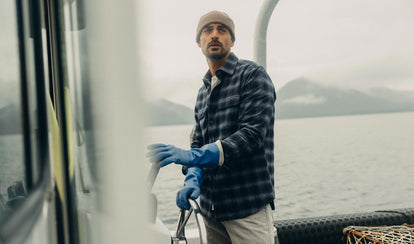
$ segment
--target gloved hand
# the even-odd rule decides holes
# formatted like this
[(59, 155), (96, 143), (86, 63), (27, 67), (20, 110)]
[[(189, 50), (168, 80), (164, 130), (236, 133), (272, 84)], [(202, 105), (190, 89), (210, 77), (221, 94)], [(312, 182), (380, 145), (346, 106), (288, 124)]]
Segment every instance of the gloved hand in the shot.
[(177, 192), (176, 201), (177, 206), (181, 209), (189, 210), (191, 206), (190, 205), (188, 201), (189, 198), (194, 200), (198, 198), (200, 194), (200, 189), (203, 179), (203, 172), (200, 168), (194, 167), (192, 167), (187, 170), (187, 174), (184, 183), (184, 187), (180, 190)]
[(220, 153), (218, 147), (215, 143), (207, 144), (200, 148), (195, 148), (188, 150), (181, 149), (171, 145), (159, 144), (153, 144), (147, 147), (151, 151), (146, 155), (150, 157), (150, 162), (158, 162), (158, 167), (160, 168), (165, 166), (171, 163), (179, 164), (191, 167), (210, 168), (214, 168), (218, 166)]

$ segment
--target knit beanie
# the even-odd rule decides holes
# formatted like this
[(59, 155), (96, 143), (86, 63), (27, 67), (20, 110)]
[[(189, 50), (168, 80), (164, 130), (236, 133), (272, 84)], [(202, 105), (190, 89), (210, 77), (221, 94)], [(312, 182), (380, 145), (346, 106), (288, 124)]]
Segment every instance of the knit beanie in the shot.
[(235, 40), (234, 29), (235, 29), (234, 24), (231, 18), (226, 13), (218, 11), (211, 11), (201, 17), (198, 24), (197, 29), (196, 42), (198, 43), (200, 42), (200, 38), (201, 32), (206, 25), (213, 23), (219, 23), (224, 25), (229, 29), (232, 39)]

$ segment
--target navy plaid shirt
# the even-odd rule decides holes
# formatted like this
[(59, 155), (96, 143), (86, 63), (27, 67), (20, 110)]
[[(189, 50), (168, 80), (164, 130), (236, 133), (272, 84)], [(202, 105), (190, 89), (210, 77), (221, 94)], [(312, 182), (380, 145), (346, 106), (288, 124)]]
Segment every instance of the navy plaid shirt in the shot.
[(213, 169), (203, 168), (204, 177), (201, 189), (200, 203), (202, 214), (209, 219), (213, 211), (218, 221), (244, 218), (259, 211), (266, 205), (273, 202), (275, 197), (274, 188), (274, 121), (276, 94), (272, 81), (264, 69), (253, 62), (245, 60), (239, 60), (232, 52), (223, 66), (215, 72), (219, 81), (211, 92), (211, 72), (207, 72), (203, 79), (204, 84), (199, 91), (195, 108), (195, 127), (191, 147), (198, 148), (206, 144), (220, 140), (224, 154), (224, 162), (222, 166)]

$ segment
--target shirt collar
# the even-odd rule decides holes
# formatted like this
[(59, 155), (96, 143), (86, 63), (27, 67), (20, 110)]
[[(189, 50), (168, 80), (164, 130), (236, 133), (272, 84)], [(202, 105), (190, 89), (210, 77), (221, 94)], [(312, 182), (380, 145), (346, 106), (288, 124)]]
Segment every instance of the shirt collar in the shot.
[[(229, 56), (226, 60), (222, 67), (221, 67), (216, 71), (216, 75), (221, 81), (224, 74), (233, 75), (235, 71), (236, 65), (238, 61), (238, 58), (232, 51)], [(212, 76), (210, 71), (208, 70), (203, 78), (203, 81), (206, 86), (210, 86)]]

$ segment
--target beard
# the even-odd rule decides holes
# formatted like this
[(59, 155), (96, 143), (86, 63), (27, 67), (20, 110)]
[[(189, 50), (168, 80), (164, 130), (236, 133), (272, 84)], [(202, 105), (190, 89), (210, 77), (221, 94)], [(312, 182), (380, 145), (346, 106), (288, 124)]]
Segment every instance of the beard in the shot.
[[(224, 48), (222, 44), (218, 42), (213, 42), (208, 45), (208, 46), (203, 52), (206, 57), (212, 60), (218, 60), (222, 59), (227, 56), (227, 55), (229, 51), (228, 49)], [(213, 47), (211, 52), (210, 49), (212, 47), (210, 47), (213, 43), (217, 45), (217, 44), (221, 47)], [(219, 49), (219, 51), (217, 50), (214, 49)]]
[(208, 50), (204, 53), (206, 57), (212, 60), (218, 60), (222, 59), (227, 56), (227, 51), (222, 48), (221, 47), (221, 51), (219, 52), (211, 52)]

